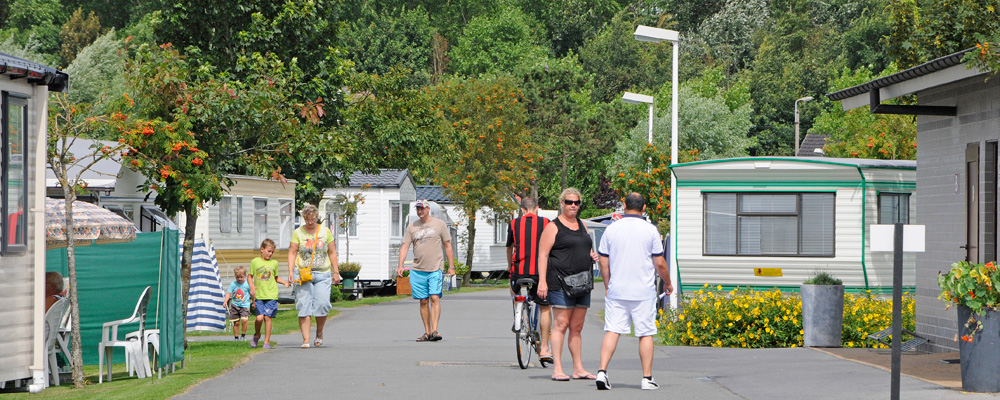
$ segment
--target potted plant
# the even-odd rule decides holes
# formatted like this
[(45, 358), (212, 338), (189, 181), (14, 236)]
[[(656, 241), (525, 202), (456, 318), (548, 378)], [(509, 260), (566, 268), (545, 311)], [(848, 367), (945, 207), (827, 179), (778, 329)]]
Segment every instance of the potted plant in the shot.
[(339, 264), (339, 269), (340, 275), (343, 279), (343, 288), (348, 289), (354, 289), (354, 280), (358, 275), (361, 267), (359, 263), (355, 262), (345, 262)]
[(1000, 293), (994, 283), (1000, 281), (1000, 274), (994, 261), (985, 264), (962, 261), (953, 264), (947, 273), (939, 273), (938, 282), (942, 292), (939, 297), (949, 307), (953, 305), (957, 306), (959, 347), (963, 390), (973, 392), (1000, 392), (1000, 317), (997, 310), (1000, 305)]
[(410, 284), (409, 279), (410, 269), (404, 269), (402, 277), (396, 277), (396, 295), (408, 295), (412, 293)]
[(842, 281), (825, 272), (819, 272), (805, 281), (801, 287), (803, 328), (804, 334), (804, 345), (808, 347), (841, 347), (841, 342), (843, 325), (844, 287)]

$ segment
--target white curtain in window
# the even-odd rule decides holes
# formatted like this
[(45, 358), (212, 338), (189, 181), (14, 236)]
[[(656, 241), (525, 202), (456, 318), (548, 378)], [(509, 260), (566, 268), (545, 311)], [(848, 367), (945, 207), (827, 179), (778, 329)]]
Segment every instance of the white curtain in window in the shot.
[(705, 254), (730, 255), (736, 254), (737, 232), (736, 225), (736, 194), (719, 193), (715, 194), (706, 194), (705, 201)]

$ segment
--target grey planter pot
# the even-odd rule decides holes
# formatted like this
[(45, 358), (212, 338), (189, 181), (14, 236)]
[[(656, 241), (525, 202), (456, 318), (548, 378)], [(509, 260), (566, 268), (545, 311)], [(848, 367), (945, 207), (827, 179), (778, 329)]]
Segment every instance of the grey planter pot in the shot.
[(804, 346), (811, 347), (841, 347), (844, 299), (844, 285), (819, 285), (803, 284), (801, 288), (803, 325), (804, 335)]
[(966, 324), (973, 315), (972, 309), (960, 305), (957, 312), (959, 337), (970, 335), (974, 338), (971, 343), (959, 339), (962, 386), (964, 391), (975, 392), (1000, 392), (1000, 312), (993, 310), (985, 310), (983, 315), (977, 314), (973, 317), (982, 323), (982, 331), (973, 333)]

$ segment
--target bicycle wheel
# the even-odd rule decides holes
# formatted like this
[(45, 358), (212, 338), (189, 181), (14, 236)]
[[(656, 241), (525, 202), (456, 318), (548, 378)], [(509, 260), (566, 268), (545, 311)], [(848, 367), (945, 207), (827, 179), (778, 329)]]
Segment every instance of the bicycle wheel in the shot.
[(518, 363), (521, 369), (526, 369), (529, 365), (532, 352), (533, 352), (531, 334), (531, 328), (529, 322), (529, 307), (527, 303), (523, 303), (522, 306), (520, 324), (520, 330), (516, 334), (515, 338), (517, 353)]
[(534, 352), (539, 355), (539, 365), (544, 369), (548, 364), (541, 359), (540, 327), (539, 323), (540, 312), (537, 305), (533, 305), (530, 309), (532, 315), (530, 320), (532, 328), (530, 338)]

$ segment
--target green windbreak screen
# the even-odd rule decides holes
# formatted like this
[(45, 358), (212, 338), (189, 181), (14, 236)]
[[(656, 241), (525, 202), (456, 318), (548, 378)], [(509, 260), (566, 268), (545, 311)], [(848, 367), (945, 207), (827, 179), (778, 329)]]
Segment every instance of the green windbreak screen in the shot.
[[(146, 286), (152, 287), (147, 313), (146, 329), (161, 329), (161, 350), (165, 363), (169, 360), (178, 361), (184, 356), (176, 354), (183, 346), (181, 333), (173, 332), (181, 328), (179, 266), (177, 231), (167, 230), (161, 232), (139, 233), (133, 242), (96, 245), (75, 248), (75, 253), (80, 314), (81, 336), (84, 364), (98, 364), (98, 345), (101, 339), (102, 325), (106, 322), (128, 318), (133, 314), (139, 297)], [(47, 250), (46, 255), (46, 269), (68, 276), (66, 248)], [(123, 340), (125, 335), (138, 329), (138, 323), (119, 326), (118, 339)], [(116, 348), (114, 352), (114, 362), (124, 362), (124, 350)], [(164, 337), (176, 342), (168, 347)]]

